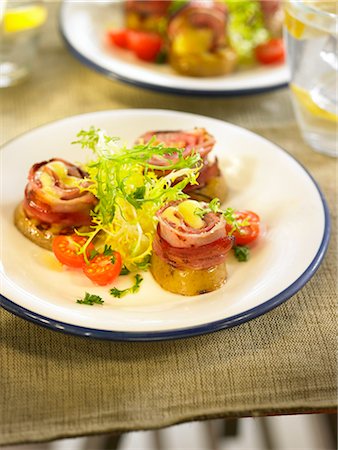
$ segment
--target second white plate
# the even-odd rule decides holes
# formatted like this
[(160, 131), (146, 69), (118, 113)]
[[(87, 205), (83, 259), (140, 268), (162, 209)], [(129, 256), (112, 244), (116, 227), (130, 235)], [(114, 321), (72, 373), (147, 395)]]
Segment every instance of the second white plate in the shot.
[(63, 3), (60, 15), (60, 27), (61, 33), (69, 49), (81, 62), (111, 78), (118, 79), (124, 82), (149, 89), (179, 94), (229, 96), (258, 93), (286, 86), (290, 77), (286, 64), (271, 66), (260, 66), (240, 71), (224, 76), (217, 77), (199, 78), (183, 76), (177, 73), (168, 65), (151, 64), (140, 61), (129, 52), (105, 45), (105, 34), (108, 28), (113, 26), (116, 28), (123, 27), (123, 20), (121, 2), (100, 2), (94, 1), (76, 2), (68, 0)]

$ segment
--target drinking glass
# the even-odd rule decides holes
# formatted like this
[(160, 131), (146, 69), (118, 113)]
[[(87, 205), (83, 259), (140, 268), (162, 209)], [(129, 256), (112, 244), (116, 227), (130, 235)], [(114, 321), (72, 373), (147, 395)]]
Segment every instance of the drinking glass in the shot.
[(38, 43), (39, 32), (46, 19), (47, 11), (42, 1), (32, 0), (0, 0), (0, 87), (7, 87), (17, 83), (27, 76), (33, 64), (37, 49)]
[(337, 13), (338, 1), (323, 1), (287, 0), (285, 6), (285, 26), (288, 61), (291, 73), (291, 89), (294, 108), (301, 132), (306, 142), (316, 150), (331, 156), (337, 156), (338, 106), (338, 18)]

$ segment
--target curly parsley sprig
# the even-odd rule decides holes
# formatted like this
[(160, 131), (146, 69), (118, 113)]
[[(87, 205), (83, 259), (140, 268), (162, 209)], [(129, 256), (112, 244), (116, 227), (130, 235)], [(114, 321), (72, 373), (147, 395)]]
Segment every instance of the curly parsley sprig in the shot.
[(103, 304), (104, 302), (104, 301), (100, 296), (86, 292), (84, 298), (82, 299), (77, 299), (76, 302), (80, 304), (90, 305), (91, 306), (95, 304)]
[(238, 245), (233, 247), (234, 254), (236, 258), (239, 262), (245, 262), (249, 260), (250, 256), (250, 249), (246, 246), (238, 246)]
[(120, 290), (115, 287), (110, 289), (110, 294), (115, 297), (120, 298), (130, 293), (135, 293), (139, 291), (141, 283), (143, 280), (142, 276), (140, 274), (136, 274), (135, 277), (135, 283), (129, 288), (122, 290)]
[(228, 234), (231, 235), (236, 231), (240, 231), (241, 227), (250, 225), (250, 222), (248, 218), (246, 218), (243, 220), (238, 220), (236, 217), (236, 213), (235, 209), (231, 208), (222, 209), (220, 201), (218, 198), (214, 198), (206, 207), (200, 208), (196, 208), (194, 212), (197, 215), (202, 218), (208, 213), (212, 212), (213, 213), (223, 214), (222, 215), (228, 224), (232, 227)]

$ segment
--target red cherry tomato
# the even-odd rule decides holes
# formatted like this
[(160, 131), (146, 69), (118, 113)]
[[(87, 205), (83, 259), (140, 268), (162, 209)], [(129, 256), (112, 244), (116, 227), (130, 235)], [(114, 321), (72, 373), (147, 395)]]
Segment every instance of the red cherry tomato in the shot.
[[(88, 238), (74, 234), (70, 236), (62, 235), (56, 236), (53, 240), (52, 249), (56, 257), (61, 263), (70, 267), (76, 268), (80, 268), (85, 264), (84, 255), (79, 253), (80, 248), (86, 243), (87, 239)], [(90, 258), (90, 253), (94, 250), (94, 246), (91, 242), (88, 246), (86, 253), (88, 258)]]
[(89, 261), (90, 263), (83, 266), (83, 271), (88, 278), (95, 283), (102, 286), (112, 283), (119, 275), (121, 271), (122, 266), (122, 262), (121, 255), (117, 252), (113, 252), (113, 254), (109, 256), (99, 254)]
[(133, 30), (128, 30), (128, 48), (140, 59), (146, 61), (151, 62), (155, 61), (157, 56), (162, 48), (163, 42), (161, 36), (155, 33), (149, 32), (145, 32)]
[(108, 41), (113, 44), (119, 47), (124, 48), (128, 48), (128, 36), (129, 30), (125, 29), (120, 29), (122, 30), (109, 30), (107, 33)]
[(285, 61), (285, 48), (284, 44), (283, 39), (274, 38), (263, 44), (258, 45), (255, 50), (256, 58), (260, 63), (264, 64), (268, 64), (281, 63)]
[[(235, 239), (235, 245), (246, 245), (254, 241), (258, 237), (260, 229), (260, 219), (258, 215), (251, 211), (242, 210), (244, 211), (236, 211), (234, 214), (236, 219), (239, 223), (240, 229), (234, 231), (233, 235)], [(227, 223), (226, 227), (228, 234), (232, 229), (232, 225)], [(244, 220), (248, 220), (248, 225), (241, 226), (241, 224)]]

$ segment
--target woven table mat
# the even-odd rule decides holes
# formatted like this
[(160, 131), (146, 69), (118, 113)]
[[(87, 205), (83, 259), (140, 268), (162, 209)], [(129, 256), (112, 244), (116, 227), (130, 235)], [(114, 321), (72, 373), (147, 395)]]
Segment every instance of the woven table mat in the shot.
[(206, 418), (325, 410), (336, 407), (336, 302), (337, 298), (336, 221), (337, 166), (333, 159), (315, 153), (302, 141), (295, 123), (288, 90), (238, 98), (216, 99), (178, 96), (148, 92), (110, 80), (86, 68), (71, 57), (65, 49), (57, 32), (56, 7), (52, 5), (39, 56), (30, 79), (21, 85), (0, 91), (1, 143), (5, 142), (32, 128), (63, 117), (98, 110), (124, 108), (163, 108), (208, 115), (249, 128), (280, 145), (299, 160), (310, 172), (325, 194), (331, 211), (333, 231), (327, 255), (318, 271), (302, 290), (285, 303), (265, 315), (237, 327), (198, 337), (166, 342), (132, 343), (98, 341), (65, 335), (42, 328), (0, 310), (0, 444), (29, 442), (96, 433), (125, 431), (160, 427), (184, 421)]

